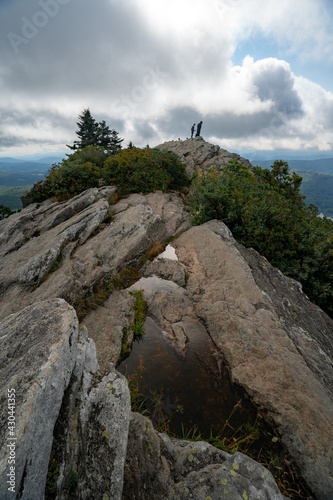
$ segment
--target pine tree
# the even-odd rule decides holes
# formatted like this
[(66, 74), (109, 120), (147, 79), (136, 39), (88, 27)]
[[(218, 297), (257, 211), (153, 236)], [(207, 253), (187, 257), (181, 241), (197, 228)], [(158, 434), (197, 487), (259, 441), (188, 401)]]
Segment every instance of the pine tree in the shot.
[(110, 155), (116, 155), (122, 147), (121, 143), (124, 139), (120, 139), (116, 130), (109, 128), (104, 120), (98, 123), (92, 116), (88, 107), (88, 109), (83, 110), (79, 116), (79, 120), (77, 123), (79, 129), (75, 132), (79, 138), (79, 140), (74, 141), (73, 146), (67, 145), (71, 150), (79, 150), (89, 146), (100, 146), (106, 149)]
[(79, 116), (79, 120), (77, 123), (79, 130), (75, 131), (80, 140), (75, 140), (73, 146), (67, 145), (70, 149), (75, 150), (82, 149), (88, 146), (93, 145), (97, 145), (98, 133), (98, 125), (95, 120), (92, 116), (89, 109), (83, 109), (83, 112)]
[(116, 155), (122, 148), (121, 143), (123, 140), (118, 137), (118, 132), (113, 129), (111, 131), (104, 120), (98, 124), (98, 132), (97, 145), (98, 145), (104, 148), (112, 155)]

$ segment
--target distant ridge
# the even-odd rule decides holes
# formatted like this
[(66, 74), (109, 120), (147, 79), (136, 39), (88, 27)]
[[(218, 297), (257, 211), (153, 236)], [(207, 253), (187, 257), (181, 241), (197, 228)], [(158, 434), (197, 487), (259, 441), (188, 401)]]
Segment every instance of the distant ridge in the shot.
[(257, 150), (253, 149), (239, 148), (239, 153), (248, 158), (254, 165), (260, 161), (273, 161), (282, 159), (285, 161), (300, 160), (304, 161), (321, 160), (333, 158), (333, 150), (325, 151), (305, 151), (283, 150)]
[[(296, 159), (288, 159), (287, 157), (275, 158), (277, 159), (281, 159), (288, 162), (289, 168), (297, 170), (305, 170), (327, 174), (333, 175), (333, 158), (326, 158), (310, 160)], [(259, 159), (256, 161), (251, 162), (263, 168), (269, 168), (272, 164), (272, 160), (266, 159)]]
[(10, 157), (0, 157), (0, 163), (24, 163), (27, 161), (25, 160), (20, 160), (16, 158)]
[(52, 164), (54, 163), (58, 163), (62, 161), (63, 158), (64, 160), (65, 155), (62, 156), (52, 156), (46, 157), (36, 160), (35, 159), (36, 163), (44, 163), (42, 164), (48, 163)]
[(61, 155), (57, 156), (50, 156), (37, 159), (30, 158), (22, 159), (17, 158), (13, 157), (0, 157), (0, 165), (5, 163), (8, 164), (8, 163), (15, 164), (25, 164), (23, 163), (30, 164), (38, 164), (42, 163), (43, 164), (47, 163), (51, 165), (51, 164), (57, 162), (55, 163), (61, 162), (63, 158), (64, 160), (65, 155)]

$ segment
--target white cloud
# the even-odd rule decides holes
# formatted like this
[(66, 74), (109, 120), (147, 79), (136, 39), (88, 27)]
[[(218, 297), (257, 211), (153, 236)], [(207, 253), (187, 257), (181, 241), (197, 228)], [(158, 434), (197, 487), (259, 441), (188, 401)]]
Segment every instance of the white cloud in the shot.
[[(26, 2), (9, 2), (3, 7), (0, 25), (2, 36), (0, 47), (0, 154), (7, 154), (8, 147), (29, 146), (38, 142), (53, 149), (74, 141), (78, 113), (88, 106), (97, 120), (103, 119), (123, 137), (139, 145), (154, 144), (170, 138), (187, 137), (192, 122), (204, 121), (202, 132), (205, 138), (236, 150), (240, 147), (275, 148), (332, 147), (332, 94), (309, 80), (295, 76), (287, 57), (258, 59), (254, 54), (245, 58), (241, 65), (234, 66), (231, 61), (238, 44), (260, 34), (277, 40), (282, 50), (298, 57), (329, 57), (333, 54), (330, 27), (331, 17), (326, 13), (324, 0), (271, 0), (213, 0), (205, 3), (201, 0), (126, 0), (99, 0), (98, 4), (85, 0), (26, 0)], [(33, 21), (43, 1), (58, 2), (58, 11), (15, 53), (8, 37), (9, 32), (22, 34), (23, 18)]]
[[(274, 37), (286, 54), (295, 54), (299, 57), (310, 60), (333, 60), (333, 48), (332, 19), (325, 0), (279, 0), (279, 3), (274, 0), (239, 0), (231, 16), (231, 29), (236, 45), (238, 40), (244, 40), (259, 33), (268, 37)], [(222, 6), (225, 1), (221, 0)]]

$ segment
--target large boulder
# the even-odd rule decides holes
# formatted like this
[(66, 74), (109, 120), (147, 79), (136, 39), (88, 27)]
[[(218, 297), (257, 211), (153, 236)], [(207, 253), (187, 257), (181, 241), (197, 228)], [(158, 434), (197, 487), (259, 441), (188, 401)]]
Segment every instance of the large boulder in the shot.
[(97, 343), (103, 337), (98, 356), (104, 363), (115, 360), (108, 352), (107, 345), (120, 344), (123, 326), (127, 326), (133, 312), (129, 290), (143, 289), (147, 301), (149, 321), (166, 337), (180, 356), (185, 356), (193, 330), (198, 335), (208, 333), (214, 342), (218, 355), (227, 363), (233, 384), (242, 388), (279, 434), (280, 441), (293, 458), (297, 469), (310, 490), (320, 499), (329, 499), (333, 489), (333, 475), (331, 471), (333, 426), (332, 380), (333, 376), (332, 347), (333, 321), (304, 295), (299, 283), (285, 276), (255, 251), (237, 244), (228, 228), (221, 221), (211, 221), (201, 226), (191, 228), (170, 244), (175, 250), (178, 260), (159, 258), (143, 267), (143, 277), (128, 290), (114, 293), (106, 304), (89, 315), (85, 321)]
[(54, 439), (53, 451), (60, 468), (61, 473), (57, 482), (57, 499), (66, 500), (70, 498), (78, 498), (84, 500), (98, 499), (109, 500), (121, 500), (122, 496), (124, 473), (124, 465), (127, 447), (130, 416), (130, 395), (126, 379), (110, 365), (104, 376), (95, 372), (93, 377), (79, 379), (80, 384), (74, 384), (70, 389), (68, 397), (64, 401), (63, 410), (60, 415)]
[(54, 299), (34, 304), (0, 322), (0, 405), (0, 498), (4, 500), (15, 498), (43, 500), (50, 459), (52, 455), (51, 477), (56, 468), (60, 471), (59, 477), (53, 476), (52, 489), (57, 484), (58, 499), (78, 498), (87, 499), (98, 498), (121, 499), (130, 414), (130, 397), (126, 379), (111, 366), (104, 375), (99, 373), (94, 342), (88, 338), (86, 328), (80, 329), (74, 309), (61, 299)]
[[(75, 312), (64, 300), (57, 299), (36, 304), (6, 318), (1, 324), (1, 352), (0, 375), (1, 421), (0, 431), (1, 435), (0, 462), (0, 491), (2, 500), (13, 498), (13, 492), (8, 486), (13, 486), (17, 496), (20, 494), (22, 499), (39, 499), (43, 498), (50, 454), (53, 440), (53, 431), (60, 409), (65, 391), (68, 385), (75, 365), (78, 351), (79, 327)], [(11, 391), (14, 407), (10, 410), (7, 390)], [(7, 482), (10, 470), (14, 479), (13, 484)], [(14, 423), (15, 427), (10, 427), (10, 422)], [(12, 413), (16, 419), (9, 418)]]
[(280, 435), (283, 443), (292, 456), (309, 488), (321, 499), (331, 498), (333, 487), (332, 454), (333, 424), (332, 382), (333, 378), (332, 345), (333, 321), (304, 295), (299, 284), (284, 275), (253, 250), (248, 250), (236, 243), (227, 227), (220, 221), (211, 221), (201, 226), (192, 228), (173, 243), (180, 261), (186, 268), (188, 274), (187, 289), (195, 304), (195, 312), (204, 323), (215, 344), (227, 362), (233, 382), (243, 388), (257, 406), (263, 410)]
[(175, 500), (182, 500), (191, 499), (196, 500), (207, 499), (218, 500), (222, 498), (227, 498), (233, 500), (282, 500), (283, 498), (270, 472), (262, 466), (243, 454), (237, 453), (232, 456), (204, 442), (190, 442), (182, 440), (172, 439), (166, 435), (156, 432), (148, 419), (140, 414), (132, 414), (129, 436), (127, 455), (125, 466), (125, 475), (123, 496), (124, 500), (166, 500), (171, 498)]

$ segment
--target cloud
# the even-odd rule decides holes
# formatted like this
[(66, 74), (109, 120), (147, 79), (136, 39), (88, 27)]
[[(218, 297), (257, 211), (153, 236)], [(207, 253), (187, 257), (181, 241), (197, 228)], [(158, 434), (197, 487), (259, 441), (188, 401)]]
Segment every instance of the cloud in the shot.
[(271, 101), (276, 111), (288, 116), (300, 117), (303, 113), (301, 100), (297, 92), (294, 87), (295, 80), (289, 65), (282, 61), (270, 58), (260, 61), (253, 65), (254, 69), (253, 82), (257, 90), (257, 95), (261, 101)]
[(43, 9), (36, 2), (28, 1), (14, 16), (12, 11), (9, 19), (7, 37), (11, 32), (20, 36), (31, 31), (31, 38), (16, 46), (18, 53), (16, 54), (12, 43), (7, 38), (5, 57), (11, 61), (8, 82), (16, 92), (40, 92), (41, 97), (49, 95), (58, 95), (65, 92), (68, 96), (87, 97), (91, 92), (108, 91), (112, 95), (121, 90), (129, 89), (135, 84), (138, 73), (144, 73), (145, 69), (140, 64), (142, 52), (148, 51), (153, 52), (149, 47), (150, 41), (145, 32), (144, 26), (132, 2), (113, 3), (106, 0), (99, 0), (99, 8), (87, 0), (70, 0), (64, 5), (59, 5), (60, 0), (51, 0), (58, 8), (58, 14), (53, 17), (49, 16), (46, 25), (37, 29), (33, 22), (37, 12), (43, 13)]
[(316, 144), (321, 148), (331, 147), (332, 123), (332, 94), (293, 73), (292, 66), (281, 57), (259, 59), (249, 56), (239, 65), (232, 65), (232, 56), (238, 45), (260, 33), (275, 39), (284, 54), (297, 52), (301, 57), (326, 55), (331, 49), (330, 15), (325, 10), (326, 0), (280, 0), (279, 5), (273, 0), (215, 0), (205, 3), (200, 0), (126, 0), (99, 0), (97, 4), (87, 0), (8, 0), (1, 3), (0, 30), (0, 153), (10, 146), (23, 146), (39, 142), (42, 148), (74, 142), (78, 114), (87, 106), (98, 121), (104, 120), (124, 138), (138, 145), (153, 145), (168, 139), (189, 137), (191, 124), (203, 120), (202, 134), (209, 140), (232, 147), (243, 146), (273, 148), (282, 145), (297, 148)]
[[(281, 50), (286, 57), (295, 54), (305, 60), (333, 61), (333, 36), (331, 27), (332, 17), (332, 7), (331, 0), (285, 0), (281, 0), (277, 3), (273, 0), (250, 0), (238, 0), (237, 7), (233, 11), (232, 22), (230, 28), (234, 35), (236, 42), (255, 36), (259, 33), (270, 38), (273, 37), (279, 43)], [(224, 0), (220, 3), (224, 5)]]

